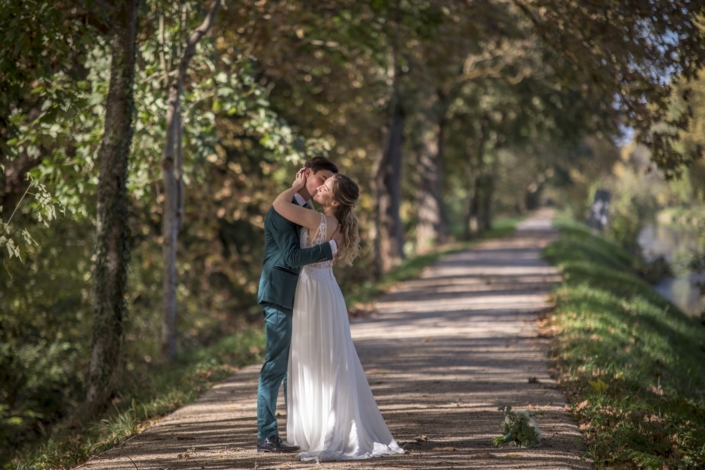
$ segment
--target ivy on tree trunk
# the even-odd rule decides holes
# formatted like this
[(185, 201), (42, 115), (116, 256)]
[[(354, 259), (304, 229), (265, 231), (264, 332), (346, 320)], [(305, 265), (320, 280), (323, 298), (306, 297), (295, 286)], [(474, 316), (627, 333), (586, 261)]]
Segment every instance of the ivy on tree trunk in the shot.
[(108, 96), (106, 102), (104, 132), (98, 152), (99, 167), (96, 256), (94, 273), (93, 328), (92, 349), (87, 388), (87, 401), (94, 407), (103, 404), (113, 391), (120, 373), (122, 358), (123, 324), (126, 308), (125, 297), (127, 286), (127, 273), (130, 254), (127, 200), (127, 188), (128, 162), (132, 137), (133, 91), (135, 68), (138, 0), (123, 0), (112, 5), (113, 28), (111, 41), (112, 47), (111, 72)]

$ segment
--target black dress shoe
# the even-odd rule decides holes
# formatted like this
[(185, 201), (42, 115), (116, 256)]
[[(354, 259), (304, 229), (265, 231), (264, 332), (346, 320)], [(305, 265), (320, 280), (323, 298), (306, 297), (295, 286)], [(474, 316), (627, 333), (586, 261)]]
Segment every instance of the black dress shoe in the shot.
[(274, 435), (267, 438), (260, 439), (259, 437), (257, 440), (257, 452), (285, 453), (293, 453), (299, 451), (300, 447), (298, 446), (290, 446), (284, 443), (278, 435)]

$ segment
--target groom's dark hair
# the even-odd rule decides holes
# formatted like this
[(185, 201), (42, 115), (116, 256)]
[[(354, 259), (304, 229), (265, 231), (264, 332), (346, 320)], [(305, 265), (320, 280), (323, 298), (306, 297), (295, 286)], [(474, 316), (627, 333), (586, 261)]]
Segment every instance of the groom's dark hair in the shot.
[(304, 163), (304, 168), (308, 169), (308, 168), (312, 169), (314, 174), (322, 170), (327, 170), (337, 174), (338, 170), (337, 166), (332, 162), (326, 158), (322, 156), (315, 156)]

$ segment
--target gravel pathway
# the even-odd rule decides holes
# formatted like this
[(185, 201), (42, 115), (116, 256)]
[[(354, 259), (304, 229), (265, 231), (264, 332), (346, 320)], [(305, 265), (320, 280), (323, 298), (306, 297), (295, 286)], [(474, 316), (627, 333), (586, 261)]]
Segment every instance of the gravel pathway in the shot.
[[(540, 258), (540, 251), (554, 236), (550, 212), (540, 212), (522, 223), (513, 237), (483, 242), (470, 250), (443, 258), (416, 280), (404, 282), (378, 300), (376, 316), (352, 322), (352, 334), (375, 397), (394, 437), (407, 451), (406, 455), (350, 462), (303, 463), (290, 456), (255, 453), (256, 424), (256, 394), (259, 365), (248, 367), (203, 395), (196, 403), (183, 407), (122, 445), (86, 462), (81, 469), (286, 469), (290, 468), (379, 469), (591, 469), (593, 464), (580, 458), (584, 450), (577, 427), (566, 411), (566, 402), (549, 373), (546, 355), (549, 340), (538, 336), (537, 315), (550, 309), (548, 293), (560, 275)], [(502, 415), (496, 408), (502, 404), (538, 412), (537, 419), (545, 436), (540, 448), (521, 449), (508, 445), (495, 449), (490, 439), (498, 434)], [(280, 399), (280, 429), (285, 430), (285, 407)]]

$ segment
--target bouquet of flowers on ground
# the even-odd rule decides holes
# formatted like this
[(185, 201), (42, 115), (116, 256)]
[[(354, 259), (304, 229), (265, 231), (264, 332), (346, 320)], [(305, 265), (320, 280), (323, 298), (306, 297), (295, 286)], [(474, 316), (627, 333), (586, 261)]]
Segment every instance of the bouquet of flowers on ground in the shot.
[(511, 406), (502, 406), (497, 409), (505, 413), (505, 418), (500, 427), (504, 435), (493, 438), (493, 444), (497, 447), (507, 442), (513, 442), (518, 446), (524, 448), (529, 448), (537, 446), (541, 439), (541, 431), (537, 423), (528, 411), (521, 411), (513, 412)]

